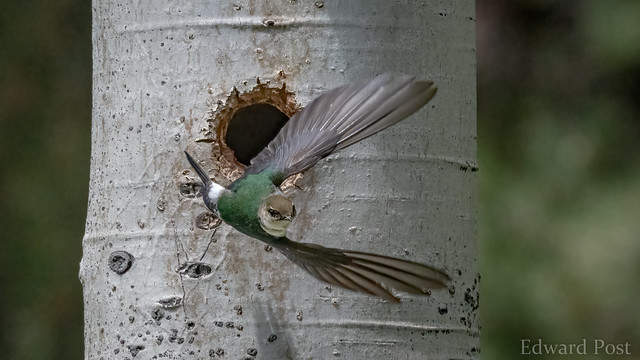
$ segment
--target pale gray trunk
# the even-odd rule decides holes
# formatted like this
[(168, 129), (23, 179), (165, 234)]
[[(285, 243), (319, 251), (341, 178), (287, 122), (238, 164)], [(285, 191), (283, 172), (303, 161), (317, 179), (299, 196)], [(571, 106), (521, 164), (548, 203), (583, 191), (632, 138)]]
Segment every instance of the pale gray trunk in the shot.
[[(89, 203), (80, 276), (84, 286), (86, 359), (150, 358), (371, 359), (422, 359), (477, 358), (479, 345), (476, 252), (475, 3), (467, 0), (393, 2), (386, 0), (330, 1), (183, 1), (129, 2), (94, 0), (93, 15), (94, 70), (91, 175)], [(328, 88), (369, 78), (383, 72), (402, 73), (434, 80), (439, 90), (432, 103), (404, 122), (319, 163), (297, 183), (303, 190), (291, 191), (299, 214), (288, 232), (293, 240), (384, 254), (423, 262), (444, 269), (453, 279), (453, 291), (435, 291), (431, 297), (402, 296), (400, 305), (345, 290), (327, 287), (274, 251), (265, 251), (264, 245), (222, 225), (215, 232), (195, 219), (207, 210), (194, 194), (193, 177), (182, 151), (188, 148), (214, 177), (224, 182), (237, 175), (212, 155), (214, 117), (235, 86), (241, 92), (251, 90), (258, 80), (275, 88), (285, 83), (300, 106)]]

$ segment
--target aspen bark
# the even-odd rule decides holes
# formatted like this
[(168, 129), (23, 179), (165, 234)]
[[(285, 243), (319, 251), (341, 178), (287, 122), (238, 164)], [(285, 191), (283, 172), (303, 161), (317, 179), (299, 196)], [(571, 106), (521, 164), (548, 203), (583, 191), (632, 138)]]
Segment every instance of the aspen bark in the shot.
[[(121, 2), (114, 0), (93, 0), (94, 85), (90, 195), (80, 274), (84, 289), (86, 359), (154, 358), (305, 359), (458, 359), (479, 357), (478, 292), (476, 261), (476, 169), (475, 2), (466, 0), (392, 2), (385, 0), (329, 1), (187, 1)], [(197, 194), (198, 188), (182, 150), (190, 150), (215, 180), (227, 185), (239, 172), (215, 154), (217, 117), (235, 94), (247, 94), (259, 84), (288, 92), (287, 104), (275, 105), (286, 112), (333, 87), (370, 78), (384, 72), (413, 75), (434, 81), (440, 90), (429, 105), (401, 123), (324, 160), (297, 180), (300, 189), (288, 188), (299, 214), (288, 232), (293, 240), (383, 254), (423, 262), (445, 270), (454, 281), (450, 291), (435, 291), (429, 298), (401, 294), (401, 305), (322, 284), (265, 245), (211, 219)], [(244, 99), (259, 102), (261, 91)]]

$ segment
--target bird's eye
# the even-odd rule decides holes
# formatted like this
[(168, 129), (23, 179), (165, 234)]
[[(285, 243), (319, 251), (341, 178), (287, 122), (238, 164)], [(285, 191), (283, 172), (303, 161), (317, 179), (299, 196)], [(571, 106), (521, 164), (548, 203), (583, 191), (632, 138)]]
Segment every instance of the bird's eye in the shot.
[(294, 217), (296, 216), (296, 209), (294, 205), (292, 205), (292, 212), (291, 216)]
[(268, 209), (269, 214), (273, 217), (278, 217), (280, 215), (279, 212), (273, 209)]

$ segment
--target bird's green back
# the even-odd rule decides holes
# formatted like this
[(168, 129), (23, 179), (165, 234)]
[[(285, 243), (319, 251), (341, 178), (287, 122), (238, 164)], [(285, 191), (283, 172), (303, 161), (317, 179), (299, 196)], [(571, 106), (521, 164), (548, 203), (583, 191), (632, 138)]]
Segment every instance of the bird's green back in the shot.
[(273, 174), (267, 171), (256, 174), (251, 174), (243, 177), (231, 184), (228, 188), (230, 192), (222, 194), (218, 200), (217, 208), (221, 218), (228, 224), (240, 231), (250, 236), (256, 237), (264, 241), (266, 235), (269, 239), (274, 238), (265, 232), (260, 225), (258, 214), (259, 208), (264, 199), (276, 189), (271, 179)]

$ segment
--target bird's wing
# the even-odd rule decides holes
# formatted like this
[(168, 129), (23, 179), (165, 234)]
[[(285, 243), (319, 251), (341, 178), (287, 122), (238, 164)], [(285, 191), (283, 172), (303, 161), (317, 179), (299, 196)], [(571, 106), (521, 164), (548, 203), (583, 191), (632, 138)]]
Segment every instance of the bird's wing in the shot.
[(414, 294), (429, 295), (431, 289), (446, 288), (451, 279), (444, 272), (429, 266), (419, 263), (381, 255), (325, 247), (314, 244), (294, 242), (286, 238), (280, 238), (273, 245), (292, 261), (318, 279), (334, 285), (356, 291), (362, 292), (396, 302), (400, 301), (390, 290), (394, 289)]
[(274, 181), (277, 186), (288, 177), (311, 167), (321, 159), (333, 152), (344, 148), (368, 137), (396, 123), (414, 113), (428, 102), (434, 95), (437, 89), (431, 81), (420, 81), (411, 76), (393, 77), (387, 74), (379, 76), (368, 82), (343, 86), (327, 92), (313, 100), (308, 106), (291, 117), (275, 138), (257, 155), (252, 160), (245, 174), (254, 174), (270, 168), (277, 175)]

